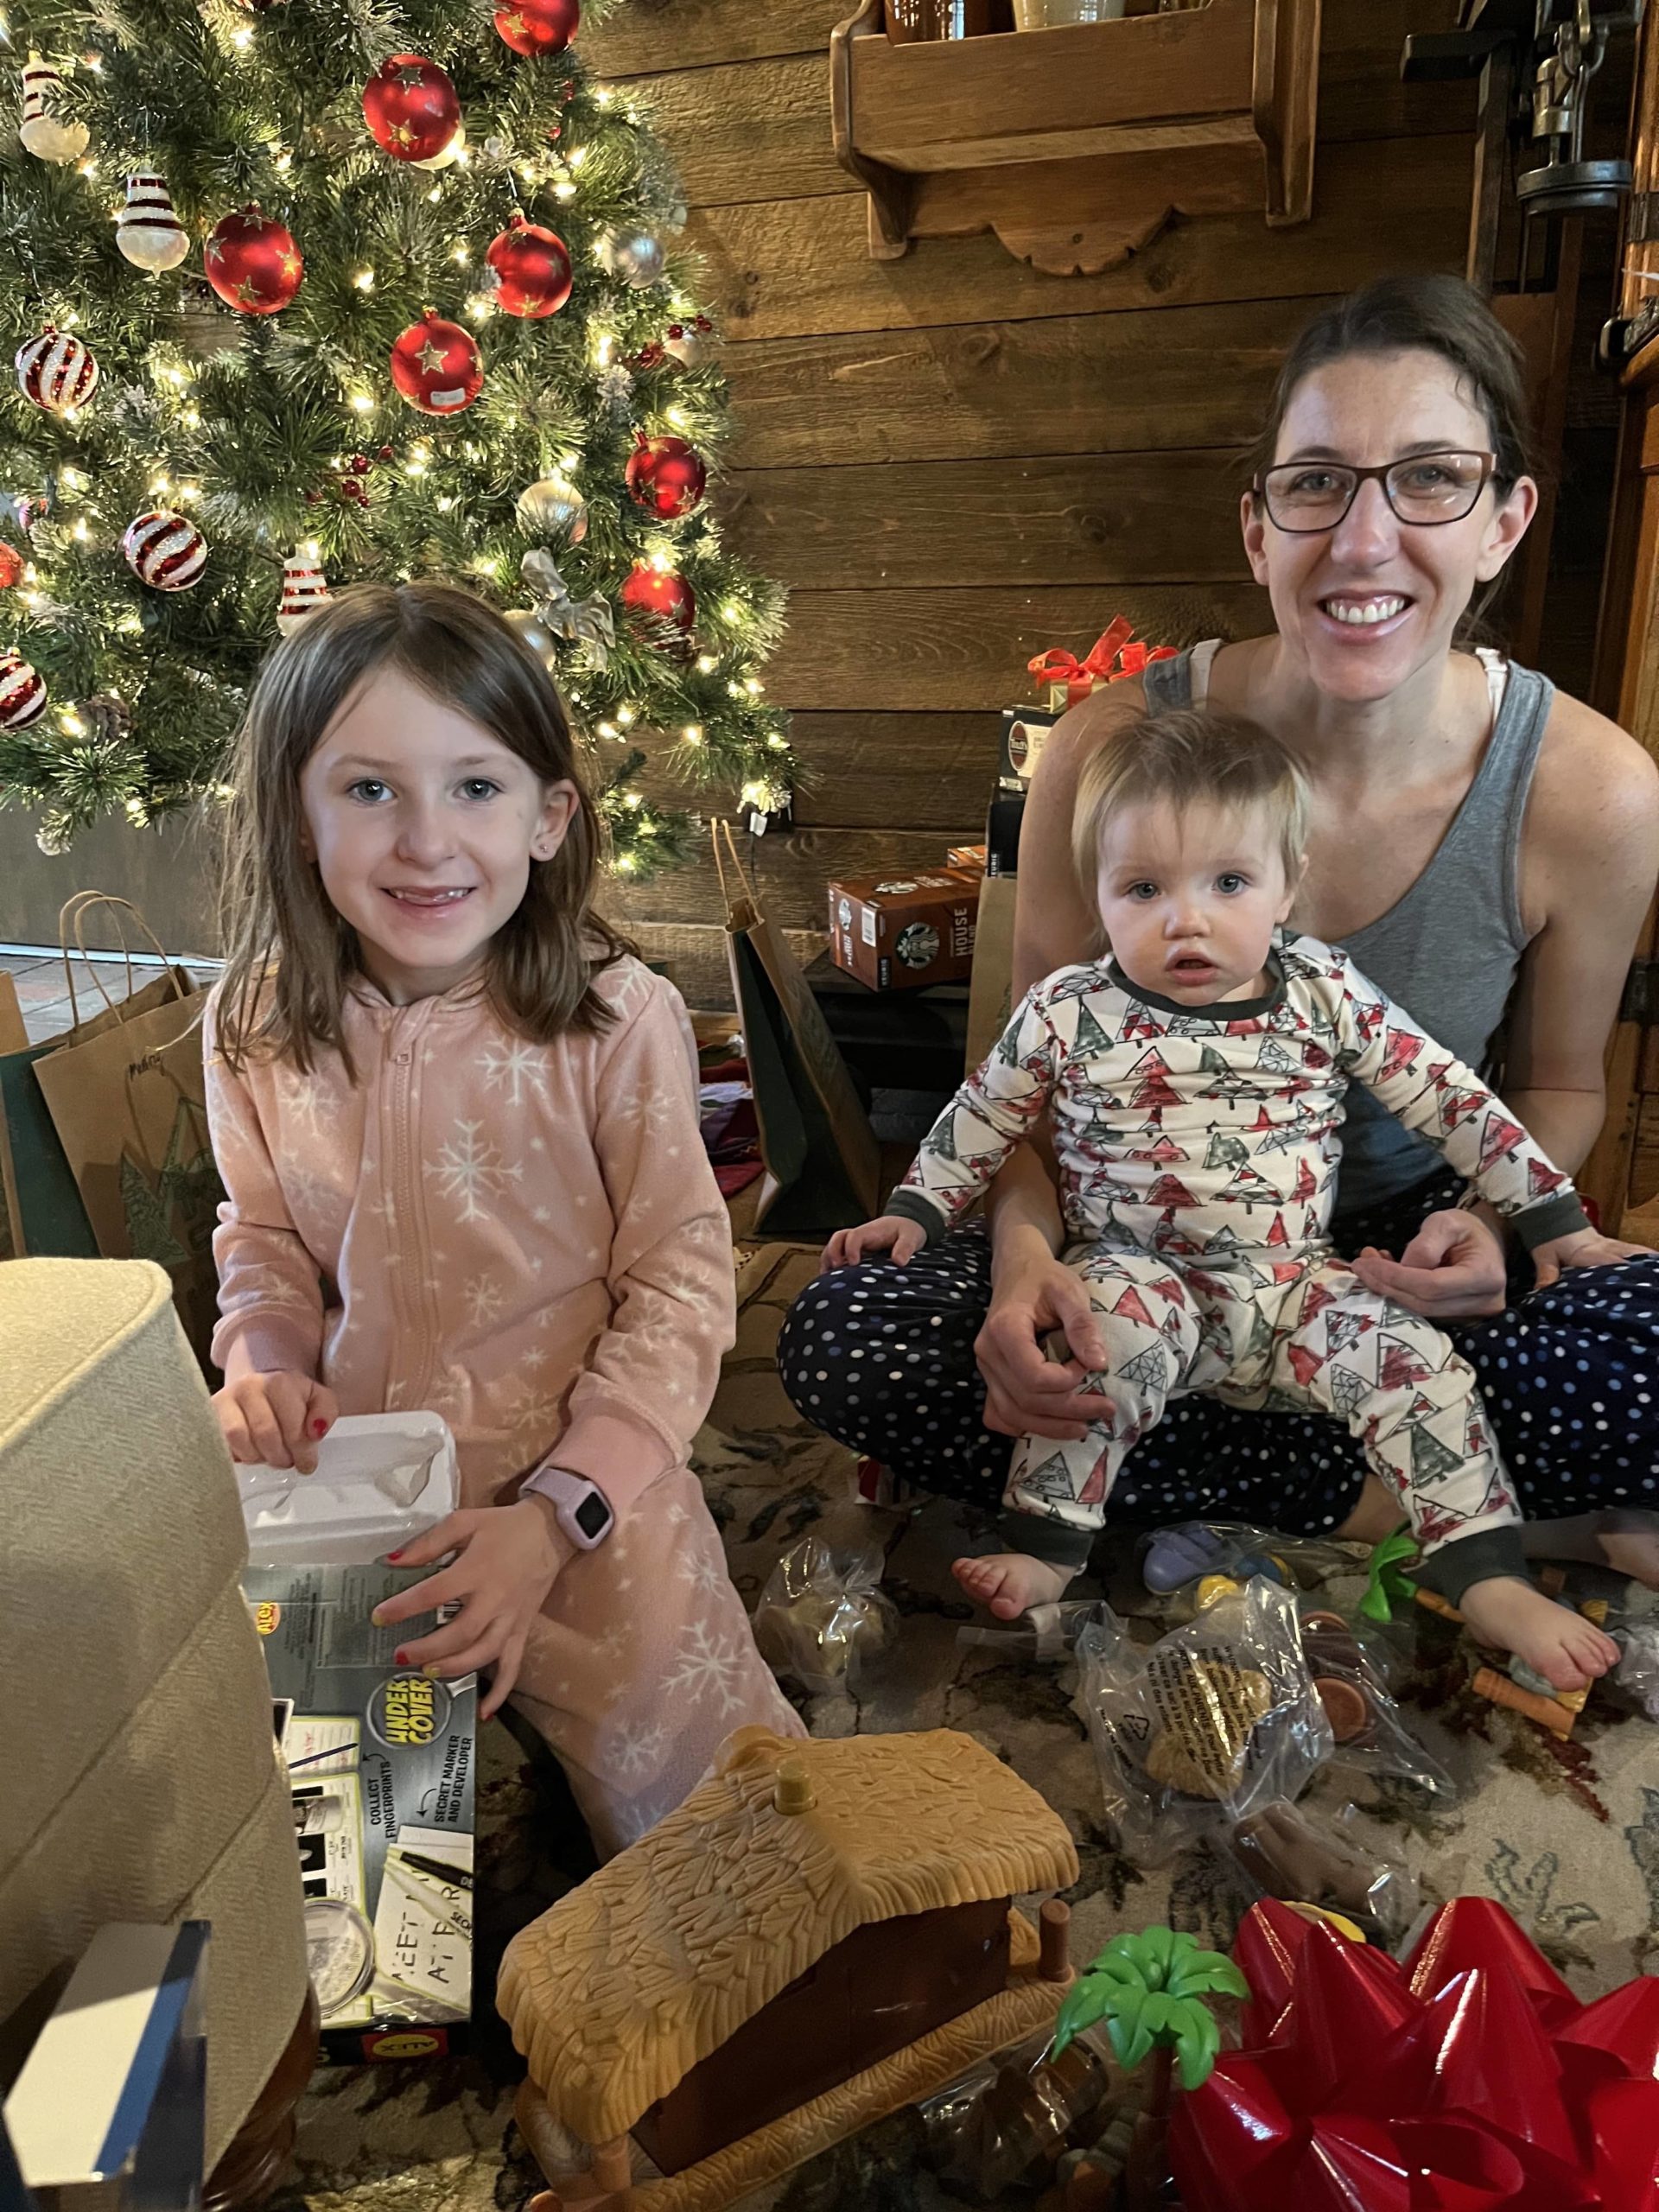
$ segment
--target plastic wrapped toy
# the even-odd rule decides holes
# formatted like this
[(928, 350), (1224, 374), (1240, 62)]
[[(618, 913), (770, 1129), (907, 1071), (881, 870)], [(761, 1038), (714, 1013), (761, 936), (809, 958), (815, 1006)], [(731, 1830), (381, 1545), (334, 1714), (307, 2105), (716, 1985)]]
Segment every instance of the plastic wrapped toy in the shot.
[(1076, 1645), (1083, 1677), (1080, 1696), (1103, 1781), (1107, 1808), (1128, 1847), (1147, 1863), (1160, 1863), (1201, 1834), (1217, 1833), (1273, 1799), (1294, 1800), (1333, 1748), (1332, 1731), (1303, 1656), (1292, 1593), (1258, 1576), (1148, 1648), (1134, 1643), (1105, 1607), (1103, 1621), (1085, 1626)]
[(1223, 1576), (1239, 1583), (1259, 1574), (1288, 1586), (1314, 1587), (1332, 1576), (1356, 1572), (1355, 1558), (1334, 1545), (1313, 1539), (1285, 1535), (1243, 1523), (1195, 1520), (1154, 1530), (1143, 1540), (1141, 1561), (1142, 1578), (1149, 1592), (1166, 1596), (1211, 1576)]
[(1259, 1891), (1278, 1899), (1340, 1912), (1387, 1943), (1398, 1941), (1411, 1925), (1420, 1908), (1417, 1884), (1406, 1868), (1361, 1847), (1340, 1819), (1277, 1801), (1263, 1805), (1220, 1835), (1218, 1844)]
[(1047, 2033), (999, 2060), (986, 2060), (923, 2104), (928, 2160), (954, 2192), (982, 2204), (1001, 2204), (1007, 2190), (1023, 2182), (1042, 2179), (1067, 2147), (1092, 2139), (1106, 2125), (1101, 2109), (1110, 2080), (1104, 2051), (1090, 2035), (1078, 2036), (1058, 2058), (1048, 2056), (1052, 2038)]
[(868, 1665), (892, 1644), (898, 1629), (898, 1611), (879, 1588), (885, 1556), (877, 1544), (856, 1551), (836, 1549), (817, 1536), (807, 1536), (784, 1554), (762, 1590), (753, 1623), (759, 1648), (778, 1672), (793, 1676), (810, 1693), (823, 1694), (856, 1690)]

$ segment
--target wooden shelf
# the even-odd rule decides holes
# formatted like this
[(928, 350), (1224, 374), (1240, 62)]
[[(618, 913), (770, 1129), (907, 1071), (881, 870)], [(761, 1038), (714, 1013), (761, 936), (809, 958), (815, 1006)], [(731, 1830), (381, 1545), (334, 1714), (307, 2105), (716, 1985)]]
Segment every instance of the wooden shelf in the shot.
[(1200, 10), (983, 37), (892, 45), (882, 32), (882, 0), (868, 0), (831, 35), (832, 108), (836, 158), (869, 189), (871, 252), (878, 258), (898, 258), (914, 239), (993, 230), (1012, 253), (1052, 274), (1099, 273), (1145, 247), (1175, 213), (1223, 213), (1262, 205), (1269, 225), (1301, 223), (1311, 213), (1321, 0), (1214, 0)]

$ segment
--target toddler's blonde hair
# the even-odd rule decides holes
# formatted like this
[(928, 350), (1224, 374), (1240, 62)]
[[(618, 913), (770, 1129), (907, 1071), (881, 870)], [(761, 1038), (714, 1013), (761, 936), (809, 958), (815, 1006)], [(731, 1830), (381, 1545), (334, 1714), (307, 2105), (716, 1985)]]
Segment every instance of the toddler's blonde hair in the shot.
[(1244, 715), (1206, 709), (1179, 709), (1144, 715), (1107, 734), (1082, 768), (1072, 826), (1072, 855), (1078, 878), (1090, 901), (1094, 899), (1103, 836), (1109, 818), (1122, 807), (1167, 804), (1178, 812), (1205, 803), (1230, 812), (1262, 810), (1274, 823), (1288, 881), (1294, 882), (1300, 873), (1309, 824), (1310, 795), (1304, 772), (1279, 740)]

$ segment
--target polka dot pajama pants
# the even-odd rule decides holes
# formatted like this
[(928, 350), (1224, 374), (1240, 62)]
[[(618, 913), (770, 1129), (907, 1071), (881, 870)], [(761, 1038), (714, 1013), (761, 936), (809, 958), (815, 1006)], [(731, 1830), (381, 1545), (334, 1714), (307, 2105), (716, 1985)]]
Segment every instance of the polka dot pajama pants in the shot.
[[(982, 1224), (975, 1221), (924, 1249), (902, 1270), (883, 1262), (837, 1269), (807, 1287), (786, 1318), (778, 1344), (780, 1376), (795, 1406), (814, 1424), (916, 1487), (993, 1510), (1001, 1505), (1014, 1440), (983, 1427), (984, 1387), (972, 1350), (990, 1300), (990, 1249)], [(1446, 1331), (1478, 1378), (1491, 1425), (1525, 1517), (1542, 1521), (1617, 1506), (1659, 1508), (1659, 1257), (1568, 1274), (1548, 1291), (1527, 1291), (1531, 1262), (1521, 1259), (1504, 1313)], [(1179, 1398), (1129, 1454), (1111, 1492), (1111, 1519), (1153, 1525), (1200, 1516), (1231, 1518), (1302, 1535), (1337, 1528), (1355, 1508), (1367, 1467), (1360, 1446), (1339, 1422), (1317, 1415), (1241, 1411), (1205, 1395)], [(1349, 1255), (1369, 1244), (1398, 1255), (1427, 1214), (1453, 1204), (1463, 1185), (1447, 1173), (1376, 1209), (1338, 1218), (1332, 1232), (1338, 1252)]]

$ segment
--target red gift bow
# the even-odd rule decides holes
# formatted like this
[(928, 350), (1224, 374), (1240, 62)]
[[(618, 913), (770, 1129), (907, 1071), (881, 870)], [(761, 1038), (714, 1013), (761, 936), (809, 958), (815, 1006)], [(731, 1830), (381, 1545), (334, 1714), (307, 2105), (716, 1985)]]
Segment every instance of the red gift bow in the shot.
[(1133, 639), (1133, 625), (1126, 617), (1116, 617), (1081, 662), (1068, 648), (1052, 648), (1028, 661), (1028, 672), (1042, 684), (1065, 684), (1068, 708), (1089, 695), (1097, 682), (1111, 683), (1141, 673), (1149, 661), (1175, 658), (1175, 648), (1166, 646), (1151, 647)]
[(1170, 2126), (1170, 2156), (1187, 2212), (1653, 2212), (1659, 2207), (1659, 1977), (1642, 1977), (1583, 2005), (1498, 1904), (1467, 1897), (1440, 1909), (1405, 1967), (1268, 1899), (1246, 1915), (1233, 1955), (1253, 1986), (1242, 2023), (1249, 2048), (1223, 2054), (1205, 2087), (1179, 2100)]

